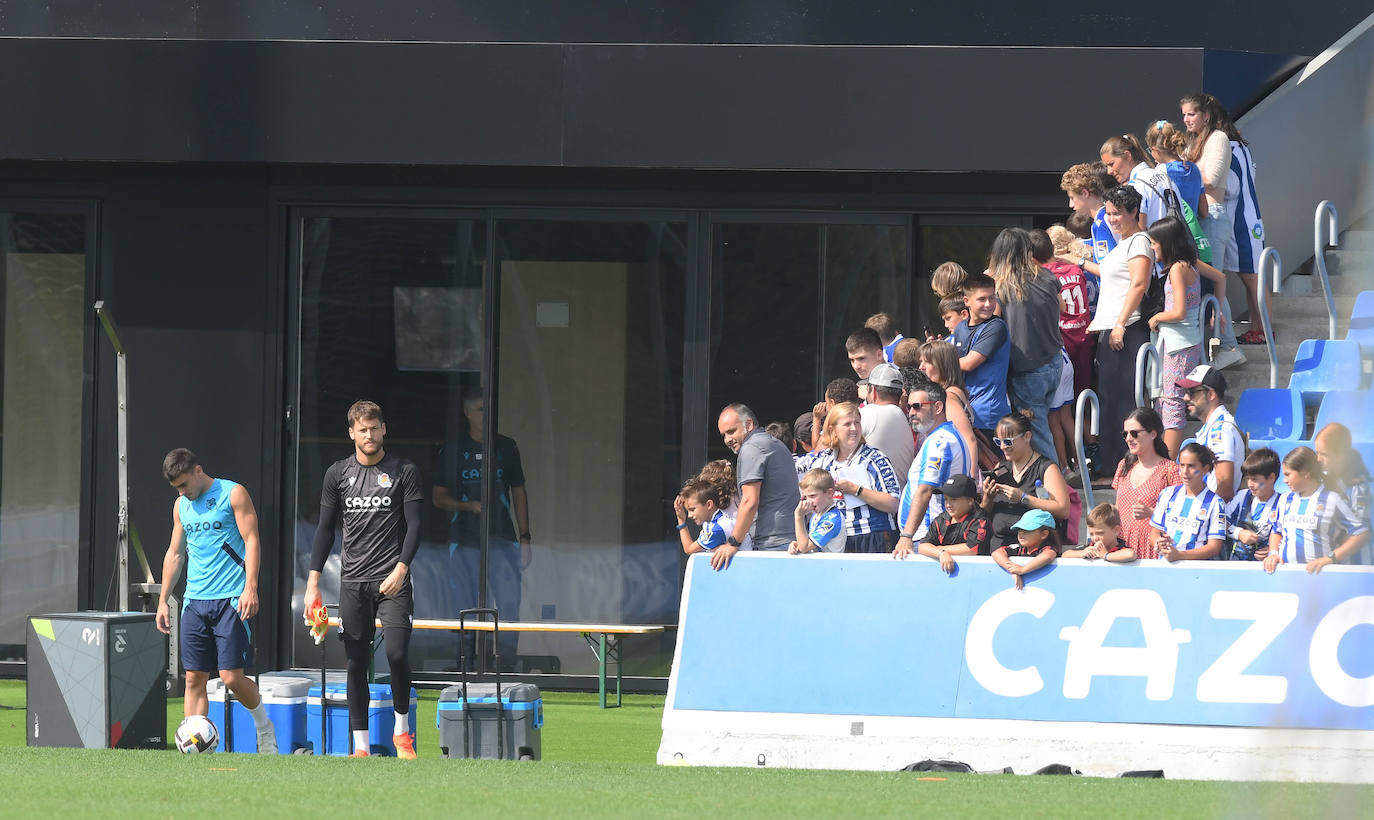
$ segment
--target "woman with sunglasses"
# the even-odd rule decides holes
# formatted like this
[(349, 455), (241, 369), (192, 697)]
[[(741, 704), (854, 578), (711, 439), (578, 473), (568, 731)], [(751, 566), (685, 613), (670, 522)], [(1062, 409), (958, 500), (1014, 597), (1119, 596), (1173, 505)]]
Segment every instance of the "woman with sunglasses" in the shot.
[(1029, 510), (1042, 510), (1053, 516), (1062, 532), (1070, 509), (1070, 491), (1062, 473), (1054, 461), (1036, 452), (1031, 443), (1032, 426), (1027, 414), (1014, 412), (1000, 419), (995, 430), (994, 442), (1002, 452), (1004, 459), (993, 474), (984, 477), (982, 506), (991, 515), (993, 531), (993, 548), (1017, 544), (1017, 535), (1012, 526)]
[(1161, 416), (1153, 408), (1138, 408), (1128, 414), (1123, 424), (1123, 433), (1127, 454), (1119, 463), (1111, 486), (1116, 492), (1116, 505), (1121, 521), (1122, 536), (1139, 559), (1160, 557), (1151, 532), (1150, 518), (1162, 492), (1168, 487), (1182, 483), (1179, 467), (1170, 457), (1164, 441), (1164, 428)]

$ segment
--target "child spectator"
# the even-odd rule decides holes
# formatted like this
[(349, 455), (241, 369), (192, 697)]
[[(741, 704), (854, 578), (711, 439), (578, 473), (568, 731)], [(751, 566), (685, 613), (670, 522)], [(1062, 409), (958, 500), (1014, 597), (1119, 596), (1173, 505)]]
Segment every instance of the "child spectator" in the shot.
[[(715, 498), (719, 499), (724, 514), (720, 521), (727, 535), (732, 532), (738, 516), (738, 503), (739, 499), (737, 477), (734, 467), (730, 461), (723, 459), (718, 459), (706, 463), (699, 472), (698, 478), (708, 483), (713, 489)], [(752, 537), (746, 534), (741, 549), (752, 549)]]
[(1370, 538), (1369, 525), (1357, 518), (1341, 494), (1323, 487), (1323, 476), (1315, 451), (1305, 446), (1292, 450), (1283, 461), (1283, 476), (1290, 490), (1279, 499), (1271, 519), (1270, 550), (1263, 562), (1264, 571), (1271, 573), (1282, 563), (1305, 563), (1308, 573), (1318, 573), (1324, 566), (1353, 558)]
[(1147, 231), (1156, 259), (1167, 273), (1164, 309), (1147, 320), (1152, 333), (1157, 333), (1162, 373), (1162, 394), (1157, 404), (1165, 429), (1165, 443), (1172, 457), (1176, 457), (1183, 438), (1183, 428), (1187, 421), (1186, 390), (1180, 383), (1201, 361), (1202, 333), (1199, 310), (1201, 295), (1199, 276), (1196, 270), (1197, 250), (1187, 229), (1178, 219), (1167, 216), (1154, 222)]
[(1110, 503), (1102, 503), (1093, 508), (1086, 517), (1089, 539), (1083, 548), (1065, 550), (1061, 556), (1066, 558), (1101, 559), (1114, 563), (1126, 563), (1136, 560), (1136, 553), (1121, 536), (1121, 519), (1115, 506)]
[(820, 551), (835, 553), (843, 552), (846, 539), (843, 512), (835, 506), (834, 494), (835, 486), (833, 477), (826, 469), (814, 468), (803, 474), (799, 481), (801, 500), (795, 511), (796, 538), (789, 546), (789, 554), (799, 554)]
[(813, 408), (809, 451), (813, 452), (821, 448), (820, 437), (825, 419), (831, 408), (840, 403), (851, 403), (858, 405), (860, 401), (858, 387), (854, 380), (842, 377), (832, 380), (826, 387), (824, 399), (816, 404)]
[(936, 338), (943, 338), (947, 341), (951, 340), (956, 329), (961, 322), (967, 321), (969, 314), (962, 295), (944, 298), (939, 302), (938, 309), (942, 323), (947, 332), (946, 336)]
[(938, 266), (932, 273), (931, 280), (931, 287), (937, 297), (941, 299), (961, 295), (964, 282), (969, 275), (962, 266), (952, 261), (947, 261)]
[[(916, 550), (920, 554), (937, 560), (945, 574), (951, 574), (955, 569), (954, 555), (988, 555), (992, 532), (990, 520), (978, 502), (981, 494), (977, 483), (966, 474), (950, 476), (940, 487), (934, 488), (934, 492), (944, 495), (945, 509), (932, 522)], [(897, 554), (900, 559), (906, 556)]]
[(1280, 466), (1278, 454), (1270, 448), (1261, 448), (1250, 454), (1243, 462), (1241, 469), (1245, 487), (1234, 496), (1227, 510), (1229, 534), (1231, 541), (1229, 560), (1259, 560), (1267, 556), (1272, 516), (1279, 497), (1275, 490)]
[(795, 457), (796, 449), (792, 426), (784, 422), (774, 422), (769, 424), (765, 427), (765, 431), (774, 438), (781, 442)]
[(1118, 242), (1117, 236), (1107, 224), (1105, 210), (1105, 192), (1118, 184), (1104, 170), (1098, 172), (1093, 165), (1082, 163), (1069, 168), (1061, 177), (1061, 189), (1068, 195), (1068, 204), (1075, 214), (1090, 220), (1090, 236), (1082, 236), (1091, 240), (1089, 249), (1072, 261), (1094, 278), (1100, 277), (1099, 266)]
[[(1017, 536), (1017, 546), (1000, 546), (993, 550), (992, 557), (997, 564), (1015, 577), (1015, 589), (1021, 589), (1025, 586), (1023, 576), (1054, 562), (1060, 548), (1060, 542), (1054, 518), (1045, 510), (1029, 510), (1011, 526)], [(1031, 557), (1030, 561), (1020, 565), (1010, 560), (1013, 555), (1017, 557)]]
[[(919, 348), (920, 356), (917, 365), (919, 371), (931, 381), (945, 389), (945, 416), (955, 427), (965, 444), (968, 454), (979, 463), (970, 466), (977, 468), (992, 468), (1000, 459), (1000, 453), (985, 448), (991, 460), (984, 464), (979, 458), (978, 440), (972, 424), (972, 413), (963, 373), (959, 366), (958, 354), (954, 346), (947, 341), (936, 340), (923, 343)], [(970, 474), (978, 474), (975, 468)]]
[(799, 457), (810, 453), (814, 449), (812, 445), (813, 413), (808, 411), (798, 416), (793, 426), (794, 441), (797, 446), (796, 456)]
[[(892, 363), (900, 369), (915, 368), (919, 366), (920, 360), (920, 350), (923, 344), (919, 339), (907, 338), (898, 343), (894, 349), (893, 359)], [(962, 298), (959, 302), (962, 309)]]
[(867, 379), (873, 367), (885, 361), (883, 353), (883, 345), (878, 333), (869, 328), (865, 327), (851, 334), (846, 341), (846, 349), (849, 361), (859, 379)]
[[(1065, 259), (1071, 254), (1082, 253), (1073, 247), (1076, 241), (1066, 228), (1054, 224), (1045, 233), (1052, 246), (1052, 258), (1049, 263), (1042, 263), (1059, 279), (1061, 300), (1063, 304), (1059, 323), (1064, 346), (1074, 369), (1074, 395), (1093, 386), (1093, 365), (1095, 341), (1087, 332), (1097, 297), (1097, 283), (1095, 277), (1090, 277), (1077, 265)], [(1037, 261), (1043, 253), (1037, 244)]]
[[(719, 488), (698, 477), (687, 481), (674, 503), (678, 530), (684, 552), (688, 554), (712, 550), (725, 543), (733, 528), (733, 519), (728, 518), (723, 508), (729, 501), (720, 495)], [(689, 519), (701, 528), (696, 540), (688, 532)], [(747, 545), (740, 549), (749, 549)]]
[[(1352, 436), (1350, 430), (1342, 424), (1333, 422), (1322, 428), (1314, 437), (1314, 448), (1328, 488), (1342, 495), (1357, 518), (1367, 524), (1370, 522), (1370, 476), (1361, 454), (1352, 448)], [(1359, 563), (1368, 564), (1372, 563), (1368, 544), (1361, 552)]]
[(964, 374), (973, 413), (973, 426), (990, 438), (998, 420), (1012, 410), (1006, 394), (1008, 368), (1011, 354), (1011, 340), (1006, 322), (995, 314), (997, 308), (996, 285), (992, 278), (984, 274), (971, 274), (964, 281), (963, 295), (970, 317), (955, 328), (953, 341), (960, 356), (959, 365)]
[(1206, 486), (1206, 478), (1214, 463), (1213, 453), (1196, 441), (1182, 447), (1178, 462), (1183, 484), (1170, 487), (1162, 492), (1151, 520), (1156, 550), (1168, 561), (1213, 559), (1219, 556), (1227, 536), (1227, 528), (1223, 500)]
[(878, 333), (883, 349), (884, 361), (892, 363), (894, 350), (897, 344), (905, 338), (897, 329), (896, 324), (891, 315), (884, 312), (880, 312), (870, 316), (866, 321), (864, 326)]

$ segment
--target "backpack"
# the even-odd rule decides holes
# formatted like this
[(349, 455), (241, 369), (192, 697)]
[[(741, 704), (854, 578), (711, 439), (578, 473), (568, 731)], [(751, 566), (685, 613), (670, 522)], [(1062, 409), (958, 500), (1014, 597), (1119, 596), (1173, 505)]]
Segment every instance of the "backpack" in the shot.
[(1192, 235), (1198, 254), (1199, 260), (1211, 264), (1213, 258), (1210, 241), (1201, 227), (1192, 208), (1187, 203), (1182, 202), (1173, 188), (1169, 185), (1162, 191), (1142, 176), (1139, 180), (1157, 194), (1165, 204), (1166, 215), (1184, 222)]

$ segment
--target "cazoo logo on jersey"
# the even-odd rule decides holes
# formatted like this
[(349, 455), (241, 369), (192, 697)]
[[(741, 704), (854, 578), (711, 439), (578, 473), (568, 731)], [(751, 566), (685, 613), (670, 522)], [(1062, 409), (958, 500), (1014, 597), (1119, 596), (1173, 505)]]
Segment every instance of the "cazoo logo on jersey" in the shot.
[(345, 508), (359, 510), (369, 509), (386, 508), (391, 506), (391, 498), (388, 496), (375, 496), (371, 497), (346, 497), (344, 501)]

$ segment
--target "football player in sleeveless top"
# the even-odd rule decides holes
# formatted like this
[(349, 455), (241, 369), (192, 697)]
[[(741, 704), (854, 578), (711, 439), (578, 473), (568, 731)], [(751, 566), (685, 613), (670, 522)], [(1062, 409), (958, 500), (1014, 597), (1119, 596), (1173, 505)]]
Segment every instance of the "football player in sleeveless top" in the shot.
[(257, 588), (260, 548), (255, 508), (247, 491), (237, 483), (208, 476), (192, 451), (180, 447), (169, 452), (163, 463), (163, 476), (179, 494), (172, 511), (172, 535), (164, 562), (156, 622), (159, 631), (170, 633), (168, 596), (180, 571), (183, 551), (187, 553), (187, 581), (180, 624), (180, 649), (186, 674), (184, 716), (208, 714), (207, 686), (210, 673), (214, 671), (254, 718), (259, 753), (274, 754), (278, 752), (274, 729), (261, 700), (257, 684), (243, 672), (252, 661), (252, 647), (248, 621), (258, 610)]
[(347, 697), (355, 757), (368, 756), (368, 676), (376, 620), (382, 621), (395, 715), (394, 741), (398, 758), (415, 759), (414, 738), (409, 729), (411, 674), (409, 655), (414, 598), (408, 570), (418, 549), (423, 491), (415, 464), (385, 452), (383, 445), (386, 430), (381, 408), (371, 401), (354, 402), (348, 412), (349, 435), (355, 446), (354, 454), (331, 465), (323, 478), (319, 522), (314, 539), (304, 604), (307, 613), (320, 603), (319, 579), (333, 545), (335, 528), (342, 520), (343, 540), (341, 550), (340, 615), (347, 662)]

